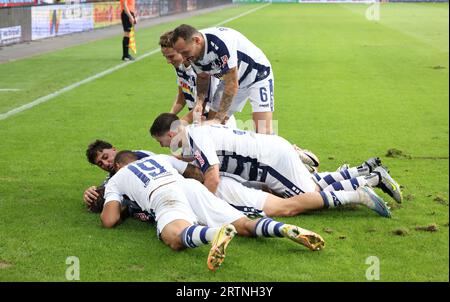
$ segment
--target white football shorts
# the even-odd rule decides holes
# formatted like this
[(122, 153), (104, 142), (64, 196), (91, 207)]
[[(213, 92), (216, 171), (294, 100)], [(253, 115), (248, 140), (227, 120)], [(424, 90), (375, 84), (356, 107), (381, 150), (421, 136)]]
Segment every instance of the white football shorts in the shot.
[(242, 184), (240, 180), (245, 181), (242, 178), (227, 174), (221, 174), (219, 185), (216, 192), (216, 196), (224, 200), (247, 216), (251, 217), (266, 216), (263, 210), (266, 201), (269, 194), (263, 191), (248, 187)]
[[(247, 99), (249, 99), (252, 107), (252, 112), (274, 112), (274, 79), (272, 71), (271, 74), (265, 79), (257, 82), (248, 87), (239, 87), (234, 99), (226, 115), (230, 116), (236, 112), (241, 112), (246, 104)], [(212, 110), (218, 112), (220, 107), (220, 103), (225, 86), (224, 81), (221, 81), (218, 86), (210, 105)]]

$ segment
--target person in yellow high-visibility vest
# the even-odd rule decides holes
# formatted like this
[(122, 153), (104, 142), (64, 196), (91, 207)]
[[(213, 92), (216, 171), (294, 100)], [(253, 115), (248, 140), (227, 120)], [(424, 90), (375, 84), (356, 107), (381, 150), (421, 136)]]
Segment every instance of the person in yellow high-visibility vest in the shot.
[(137, 22), (135, 14), (135, 0), (120, 0), (121, 17), (124, 33), (122, 44), (123, 51), (122, 60), (135, 60), (129, 53), (130, 33), (133, 27)]

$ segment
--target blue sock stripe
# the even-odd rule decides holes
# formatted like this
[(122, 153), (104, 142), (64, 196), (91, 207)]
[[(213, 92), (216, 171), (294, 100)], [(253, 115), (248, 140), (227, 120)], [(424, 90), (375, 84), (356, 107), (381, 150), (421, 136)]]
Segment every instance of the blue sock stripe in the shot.
[(315, 180), (320, 181), (321, 179), (320, 175), (318, 173), (314, 173), (313, 176), (317, 179)]
[(197, 226), (193, 225), (188, 228), (186, 235), (186, 241), (189, 247), (195, 248), (196, 246), (194, 242), (193, 241), (192, 235), (194, 231)]
[(333, 202), (336, 208), (337, 207), (341, 205), (341, 203), (337, 197), (334, 193), (335, 192), (330, 192), (330, 194), (331, 194), (333, 198)]
[(360, 186), (360, 184), (357, 179), (358, 178), (352, 178), (351, 180), (350, 178), (350, 182), (352, 185), (353, 189), (357, 190), (356, 189)]
[(184, 246), (194, 248), (192, 247), (196, 247), (194, 243), (192, 241), (192, 232), (194, 231), (195, 227), (193, 229), (193, 226), (188, 226), (190, 227), (185, 228), (181, 234), (181, 241), (182, 241)]
[(344, 170), (347, 176), (346, 180), (347, 179), (351, 179), (352, 177), (348, 169), (346, 169)]
[(203, 227), (201, 231), (200, 232), (200, 240), (203, 242), (201, 243), (208, 244), (208, 242), (206, 238), (206, 233), (209, 228), (207, 227)]
[(333, 175), (328, 175), (323, 178), (325, 182), (329, 185), (337, 181), (331, 176)]
[(280, 222), (276, 224), (274, 228), (274, 234), (278, 237), (283, 237), (283, 236), (280, 231), (281, 227), (285, 224)]
[(181, 239), (184, 246), (189, 247), (188, 242), (187, 244), (186, 238), (187, 230), (190, 228), (188, 227), (184, 229), (181, 234)]
[(345, 179), (350, 179), (351, 177), (351, 176), (347, 169), (340, 171), (341, 176)]
[(257, 232), (259, 225), (267, 219), (267, 217), (263, 218), (259, 219), (259, 220), (255, 226), (255, 228), (254, 232), (256, 236), (258, 236), (258, 232)]
[(333, 188), (337, 191), (341, 190), (345, 190), (344, 189), (341, 183), (340, 182), (336, 182), (332, 184)]
[(269, 218), (263, 223), (262, 228), (262, 232), (263, 236), (267, 237), (271, 237), (268, 231), (268, 228), (270, 224), (272, 221), (273, 220)]
[(322, 192), (324, 191), (320, 192), (320, 194), (323, 200), (324, 204), (324, 208), (327, 209), (329, 208), (329, 204), (328, 199), (326, 193), (327, 192)]

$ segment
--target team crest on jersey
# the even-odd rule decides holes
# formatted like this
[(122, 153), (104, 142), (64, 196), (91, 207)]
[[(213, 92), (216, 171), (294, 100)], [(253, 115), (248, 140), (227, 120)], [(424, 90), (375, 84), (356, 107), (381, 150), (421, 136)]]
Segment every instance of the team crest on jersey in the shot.
[(221, 57), (222, 63), (222, 67), (226, 66), (228, 61), (228, 57), (229, 56), (225, 55)]
[(202, 168), (205, 164), (205, 162), (201, 155), (201, 154), (198, 150), (194, 152), (194, 157), (199, 163)]

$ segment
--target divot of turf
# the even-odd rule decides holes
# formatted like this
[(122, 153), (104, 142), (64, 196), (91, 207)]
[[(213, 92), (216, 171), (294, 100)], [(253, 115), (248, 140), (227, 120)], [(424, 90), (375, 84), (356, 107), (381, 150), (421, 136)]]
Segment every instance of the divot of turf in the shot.
[(433, 200), (438, 203), (444, 205), (448, 206), (449, 204), (447, 200), (442, 196), (441, 195), (437, 195)]
[(437, 232), (439, 229), (438, 227), (434, 222), (433, 224), (431, 224), (427, 226), (419, 226), (414, 229), (418, 231)]
[(394, 148), (392, 148), (388, 150), (385, 156), (387, 157), (394, 158), (403, 158), (410, 159), (412, 158), (411, 155), (406, 154), (402, 151), (398, 149)]
[(0, 269), (4, 269), (8, 268), (12, 266), (12, 264), (5, 261), (1, 261), (0, 259)]
[(415, 199), (415, 195), (411, 194), (407, 194), (405, 197), (405, 200), (408, 201), (413, 201)]
[(395, 235), (401, 236), (405, 236), (408, 235), (409, 232), (408, 229), (404, 228), (401, 228), (394, 230), (393, 233)]
[(329, 234), (331, 234), (335, 231), (333, 229), (326, 227), (328, 228), (324, 228), (323, 231)]

